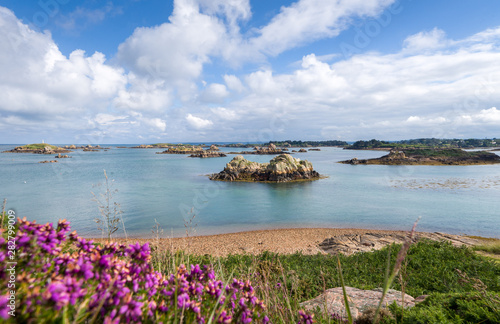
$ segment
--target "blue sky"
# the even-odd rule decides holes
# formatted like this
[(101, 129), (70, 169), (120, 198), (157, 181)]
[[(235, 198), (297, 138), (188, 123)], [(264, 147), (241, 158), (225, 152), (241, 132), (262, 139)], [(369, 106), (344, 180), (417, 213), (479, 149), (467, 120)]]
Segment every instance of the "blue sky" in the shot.
[(55, 0), (28, 1), (0, 0), (0, 94), (0, 143), (50, 142), (55, 143), (149, 143), (169, 141), (261, 141), (291, 139), (317, 140), (332, 139), (353, 140), (374, 138), (392, 140), (422, 137), (500, 137), (500, 5), (499, 1), (361, 0), (300, 0), (296, 1), (200, 0), (163, 1), (159, 0), (85, 1)]

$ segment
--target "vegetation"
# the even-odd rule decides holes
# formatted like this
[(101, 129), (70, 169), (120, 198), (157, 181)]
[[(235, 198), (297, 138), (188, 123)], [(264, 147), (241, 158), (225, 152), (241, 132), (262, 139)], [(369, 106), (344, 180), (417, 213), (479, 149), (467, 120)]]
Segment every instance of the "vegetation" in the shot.
[(409, 148), (463, 148), (461, 149), (474, 148), (500, 147), (500, 139), (492, 138), (494, 139), (447, 139), (425, 138), (414, 139), (390, 142), (373, 139), (369, 141), (358, 141), (347, 147), (347, 149), (399, 149), (401, 150)]
[(276, 146), (287, 147), (319, 147), (338, 146), (343, 147), (348, 146), (348, 143), (344, 141), (336, 140), (314, 141), (289, 140), (285, 140), (287, 141), (271, 141), (264, 146), (268, 146), (270, 144), (275, 144)]
[[(265, 253), (258, 255), (232, 255), (222, 258), (190, 255), (180, 252), (172, 253), (158, 240), (151, 250), (148, 245), (135, 244), (127, 246), (115, 244), (96, 245), (70, 232), (69, 224), (63, 220), (54, 229), (51, 224), (42, 225), (18, 219), (16, 240), (17, 244), (16, 263), (16, 318), (8, 317), (8, 285), (0, 286), (0, 316), (10, 322), (23, 322), (29, 319), (39, 322), (112, 323), (122, 322), (209, 323), (267, 323), (312, 323), (313, 317), (317, 323), (345, 323), (335, 314), (325, 314), (318, 310), (313, 314), (305, 313), (298, 303), (317, 296), (327, 288), (341, 286), (338, 264), (340, 260), (345, 285), (365, 289), (383, 286), (386, 278), (384, 274), (389, 260), (400, 262), (401, 269), (392, 286), (414, 296), (430, 294), (426, 301), (410, 310), (391, 305), (392, 317), (382, 313), (382, 323), (439, 323), (498, 323), (500, 282), (500, 266), (474, 253), (471, 249), (453, 247), (450, 243), (423, 241), (411, 246), (404, 261), (396, 257), (399, 247), (391, 246), (380, 251), (344, 256), (317, 255), (309, 256), (300, 254), (284, 255)], [(0, 238), (0, 260), (4, 261), (8, 254), (7, 232), (3, 233), (4, 238)], [(0, 278), (4, 281), (9, 274), (6, 267), (1, 267)]]
[(55, 150), (59, 148), (57, 146), (44, 143), (37, 143), (35, 144), (28, 144), (20, 147), (24, 148), (22, 149), (31, 150), (40, 150), (46, 148), (44, 147), (49, 147), (53, 150)]
[(487, 155), (492, 155), (493, 153), (481, 151), (465, 151), (461, 149), (416, 149), (411, 148), (407, 149), (403, 149), (404, 153), (408, 156), (419, 157), (439, 157), (462, 158), (468, 158), (479, 157)]

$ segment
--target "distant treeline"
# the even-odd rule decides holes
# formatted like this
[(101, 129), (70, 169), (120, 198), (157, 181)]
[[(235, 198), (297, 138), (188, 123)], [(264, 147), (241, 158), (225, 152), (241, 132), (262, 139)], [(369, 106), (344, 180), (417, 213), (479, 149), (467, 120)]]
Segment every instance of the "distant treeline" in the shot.
[(273, 144), (277, 146), (286, 147), (320, 147), (335, 146), (339, 146), (344, 147), (349, 145), (347, 142), (343, 141), (336, 140), (316, 141), (311, 141), (291, 140), (287, 140), (285, 141), (271, 141), (265, 145)]
[(500, 139), (492, 138), (494, 139), (447, 139), (425, 138), (415, 139), (397, 141), (395, 142), (381, 141), (374, 139), (367, 141), (358, 141), (349, 146), (345, 147), (348, 149), (373, 149), (377, 148), (381, 149), (388, 148), (397, 148), (401, 149), (406, 148), (469, 148), (492, 147), (500, 147)]

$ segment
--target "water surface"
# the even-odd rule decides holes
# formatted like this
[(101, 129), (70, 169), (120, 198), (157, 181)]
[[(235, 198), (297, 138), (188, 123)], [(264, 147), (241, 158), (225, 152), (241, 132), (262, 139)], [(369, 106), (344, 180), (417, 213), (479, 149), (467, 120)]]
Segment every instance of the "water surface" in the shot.
[[(7, 206), (16, 210), (17, 214), (41, 222), (56, 222), (61, 218), (67, 218), (81, 235), (99, 236), (94, 219), (99, 216), (97, 205), (92, 199), (92, 191), (97, 195), (105, 191), (103, 169), (107, 172), (112, 188), (117, 190), (112, 200), (119, 203), (128, 234), (136, 236), (149, 236), (156, 219), (167, 235), (182, 236), (187, 228), (193, 234), (211, 234), (271, 228), (312, 227), (351, 227), (381, 229), (409, 229), (417, 218), (421, 217), (418, 230), (500, 237), (500, 165), (470, 166), (412, 166), (346, 165), (335, 162), (352, 158), (372, 158), (382, 156), (387, 152), (343, 150), (339, 148), (323, 148), (294, 156), (311, 161), (318, 172), (328, 177), (319, 181), (278, 184), (213, 182), (205, 175), (219, 171), (234, 157), (204, 159), (190, 158), (184, 155), (159, 155), (157, 149), (133, 149), (112, 147), (109, 151), (90, 152), (74, 151), (71, 159), (60, 159), (58, 163), (38, 164), (39, 161), (53, 159), (51, 155), (0, 153), (1, 181), (0, 198), (7, 198)], [(266, 163), (272, 156), (247, 155), (247, 159)], [(0, 150), (12, 149), (15, 145), (0, 145)], [(223, 151), (234, 151), (240, 149), (228, 148)], [(194, 216), (191, 226), (187, 222)]]

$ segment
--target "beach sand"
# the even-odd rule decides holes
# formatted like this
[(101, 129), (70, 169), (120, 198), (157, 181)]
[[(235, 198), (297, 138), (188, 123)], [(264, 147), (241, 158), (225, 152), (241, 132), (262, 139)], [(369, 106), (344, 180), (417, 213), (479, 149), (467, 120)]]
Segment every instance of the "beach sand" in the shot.
[[(189, 253), (200, 255), (208, 254), (214, 256), (225, 256), (231, 254), (257, 254), (267, 251), (283, 254), (291, 254), (298, 252), (308, 255), (320, 253), (326, 253), (317, 246), (327, 238), (336, 237), (347, 234), (356, 234), (360, 235), (368, 233), (385, 234), (397, 234), (408, 235), (407, 231), (370, 230), (366, 229), (356, 229), (314, 228), (295, 228), (291, 229), (277, 229), (250, 231), (226, 234), (172, 238), (162, 238), (158, 239), (154, 238), (147, 239), (143, 238), (135, 238), (126, 240), (122, 239), (115, 240), (121, 243), (129, 243), (138, 242), (142, 244), (146, 242), (157, 246), (161, 249), (173, 251), (182, 250)], [(464, 236), (441, 234), (458, 244), (464, 241), (468, 241)], [(433, 238), (434, 233), (427, 233), (417, 232), (423, 236)], [(102, 242), (103, 240), (97, 238), (96, 242)]]

